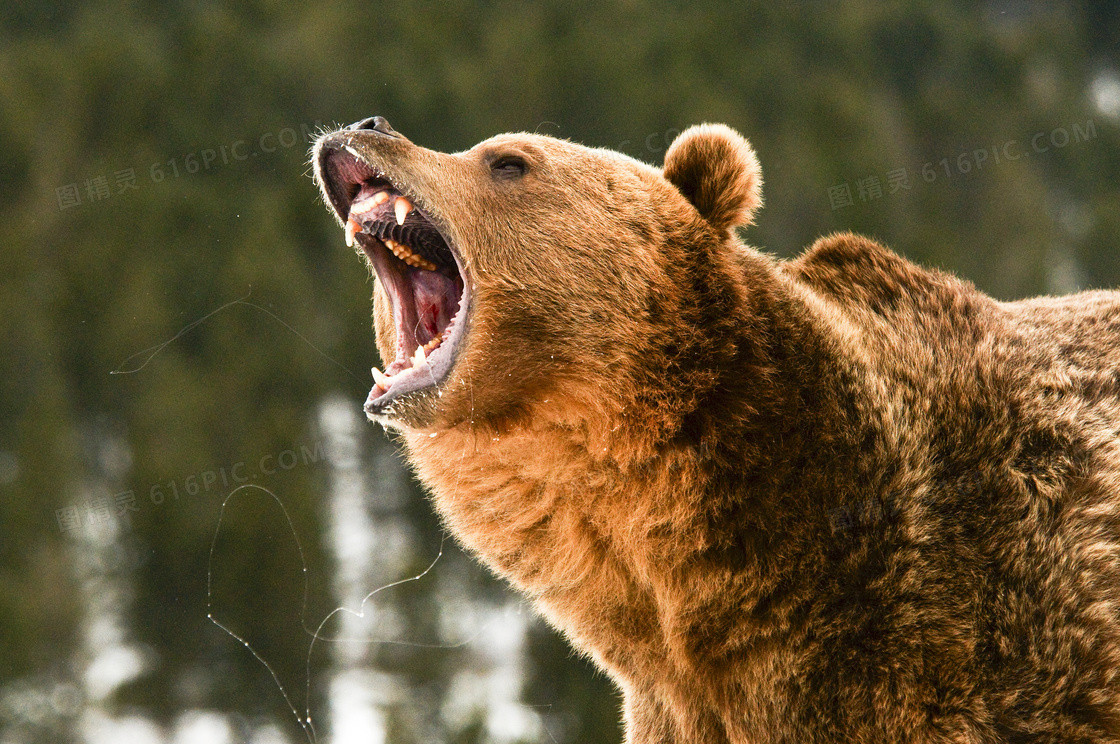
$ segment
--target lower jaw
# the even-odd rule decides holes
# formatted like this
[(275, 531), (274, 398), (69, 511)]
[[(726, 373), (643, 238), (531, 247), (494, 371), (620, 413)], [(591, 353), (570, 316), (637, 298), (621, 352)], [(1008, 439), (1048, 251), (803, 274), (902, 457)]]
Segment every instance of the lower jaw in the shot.
[(379, 393), (375, 390), (371, 391), (363, 407), (367, 419), (388, 429), (411, 430), (427, 429), (436, 426), (439, 416), (438, 401), (438, 388), (429, 387), (413, 391), (388, 401), (377, 400)]
[(383, 423), (398, 420), (413, 426), (419, 426), (432, 420), (446, 384), (451, 375), (460, 343), (467, 333), (467, 312), (459, 312), (441, 334), (443, 339), (428, 352), (422, 361), (404, 359), (399, 356), (385, 369), (391, 376), (388, 387), (376, 383), (370, 391), (363, 407), (369, 419)]
[[(433, 407), (442, 395), (441, 387), (450, 376), (460, 344), (467, 334), (471, 293), (468, 279), (460, 264), (459, 299), (449, 320), (439, 320), (440, 329), (431, 327), (418, 339), (415, 334), (421, 332), (406, 333), (400, 323), (420, 323), (413, 311), (422, 282), (410, 285), (410, 294), (402, 294), (400, 285), (395, 291), (389, 291), (385, 285), (386, 280), (400, 283), (400, 275), (383, 276), (391, 267), (382, 265), (391, 260), (384, 252), (367, 249), (367, 254), (377, 271), (378, 287), (375, 294), (376, 325), (380, 336), (392, 328), (394, 357), (383, 374), (375, 368), (372, 372), (377, 383), (369, 392), (364, 407), (368, 417), (381, 422), (398, 418), (399, 412), (418, 410), (421, 401), (427, 401), (425, 407)], [(386, 343), (380, 345), (384, 359)], [(425, 344), (419, 344), (423, 338), (429, 339)]]

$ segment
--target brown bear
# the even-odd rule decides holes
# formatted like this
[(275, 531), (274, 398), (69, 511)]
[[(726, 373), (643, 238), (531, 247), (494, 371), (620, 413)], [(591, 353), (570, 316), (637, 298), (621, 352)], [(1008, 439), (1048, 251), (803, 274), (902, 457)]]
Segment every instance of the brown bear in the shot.
[(821, 239), (798, 259), (784, 262), (742, 244), (734, 233), (759, 208), (761, 177), (755, 153), (727, 126), (697, 126), (679, 135), (660, 170), (618, 153), (533, 134), (499, 135), (459, 154), (443, 154), (418, 147), (377, 116), (323, 136), (314, 147), (314, 171), (327, 201), (374, 272), (376, 342), (386, 365), (364, 406), (369, 417), (396, 429), (447, 527), (485, 562), (531, 598), (542, 613), (622, 687), (627, 742), (767, 743), (880, 742), (1120, 742), (1120, 293), (1100, 292), (1000, 303), (949, 274), (918, 267), (869, 240), (845, 233)]

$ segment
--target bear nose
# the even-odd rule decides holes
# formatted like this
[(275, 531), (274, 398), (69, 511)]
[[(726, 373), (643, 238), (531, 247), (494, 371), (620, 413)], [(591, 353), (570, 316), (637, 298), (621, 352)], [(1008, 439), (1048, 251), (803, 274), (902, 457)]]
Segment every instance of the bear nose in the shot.
[(354, 123), (348, 126), (347, 129), (354, 130), (367, 130), (374, 131), (387, 136), (396, 137), (402, 136), (395, 131), (384, 117), (379, 116), (375, 116)]

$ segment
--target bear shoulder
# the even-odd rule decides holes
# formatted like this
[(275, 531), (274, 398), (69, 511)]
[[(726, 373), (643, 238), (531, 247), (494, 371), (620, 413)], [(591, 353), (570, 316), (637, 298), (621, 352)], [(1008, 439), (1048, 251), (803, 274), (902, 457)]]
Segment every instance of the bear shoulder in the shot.
[(859, 306), (881, 315), (891, 315), (908, 306), (928, 311), (939, 305), (980, 301), (985, 298), (970, 283), (940, 271), (919, 266), (868, 238), (850, 233), (838, 233), (819, 239), (799, 257), (784, 264), (783, 268), (790, 278), (843, 305)]

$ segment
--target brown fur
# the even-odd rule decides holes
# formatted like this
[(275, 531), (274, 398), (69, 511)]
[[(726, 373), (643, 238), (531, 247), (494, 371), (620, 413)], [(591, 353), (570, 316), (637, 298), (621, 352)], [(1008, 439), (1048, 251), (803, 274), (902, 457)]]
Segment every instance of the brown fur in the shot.
[[(624, 692), (628, 742), (1120, 742), (1120, 293), (1104, 292), (1001, 304), (953, 276), (920, 268), (864, 238), (840, 234), (822, 239), (795, 261), (781, 262), (737, 242), (733, 227), (748, 222), (760, 200), (758, 163), (745, 140), (723, 126), (685, 132), (667, 153), (664, 172), (614, 153), (535, 135), (501, 135), (458, 155), (433, 153), (404, 139), (348, 134), (350, 145), (435, 217), (468, 265), (474, 289), (470, 330), (440, 396), (415, 393), (392, 412), (412, 463), (450, 529), (486, 563), (533, 599), (542, 613), (616, 680)], [(522, 179), (495, 181), (486, 164), (511, 152), (524, 157), (529, 169)], [(391, 359), (395, 330), (379, 288), (376, 305), (378, 348)]]

